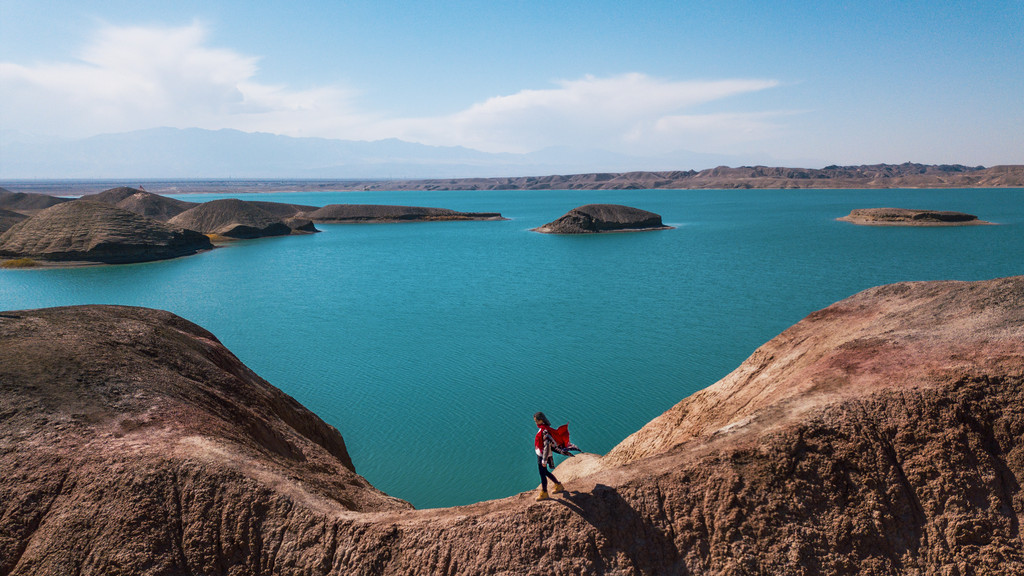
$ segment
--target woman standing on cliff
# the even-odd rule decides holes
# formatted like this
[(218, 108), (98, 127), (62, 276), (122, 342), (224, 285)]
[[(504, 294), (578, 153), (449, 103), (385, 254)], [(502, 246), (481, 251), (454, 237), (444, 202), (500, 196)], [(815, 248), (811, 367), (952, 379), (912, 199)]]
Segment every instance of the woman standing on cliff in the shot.
[(548, 467), (554, 468), (552, 452), (557, 452), (564, 455), (572, 457), (571, 450), (582, 451), (570, 442), (568, 424), (563, 425), (556, 429), (551, 428), (549, 421), (542, 411), (534, 414), (534, 420), (539, 429), (535, 438), (535, 449), (538, 459), (538, 466), (541, 479), (541, 490), (537, 497), (538, 501), (549, 499), (547, 488), (547, 479), (550, 478), (554, 483), (552, 493), (556, 494), (564, 491), (564, 487), (552, 473), (548, 471)]
[(554, 430), (550, 426), (550, 422), (542, 411), (534, 414), (534, 420), (539, 429), (535, 438), (535, 449), (541, 481), (541, 490), (537, 496), (538, 501), (549, 499), (547, 488), (547, 479), (550, 478), (554, 483), (552, 492), (557, 494), (564, 491), (564, 487), (548, 469), (548, 467), (554, 468), (552, 450), (556, 445), (553, 435)]

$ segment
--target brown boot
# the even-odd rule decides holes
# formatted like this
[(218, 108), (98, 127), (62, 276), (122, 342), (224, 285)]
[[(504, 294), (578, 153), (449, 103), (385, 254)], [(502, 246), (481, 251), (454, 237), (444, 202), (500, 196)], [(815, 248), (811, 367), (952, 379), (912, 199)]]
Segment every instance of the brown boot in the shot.
[(555, 483), (551, 492), (552, 494), (556, 494), (564, 492), (564, 488), (562, 484), (558, 483)]
[(541, 490), (537, 496), (535, 500), (540, 501), (546, 500), (550, 498), (548, 492), (544, 490)]

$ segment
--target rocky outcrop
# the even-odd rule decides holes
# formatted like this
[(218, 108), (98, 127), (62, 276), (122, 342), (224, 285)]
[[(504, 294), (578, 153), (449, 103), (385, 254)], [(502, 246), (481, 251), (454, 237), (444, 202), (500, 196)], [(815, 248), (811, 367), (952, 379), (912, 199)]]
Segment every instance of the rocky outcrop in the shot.
[(208, 332), (170, 313), (137, 308), (91, 306), (0, 313), (0, 506), (0, 574), (102, 573), (106, 574), (281, 573), (308, 554), (301, 550), (315, 541), (293, 539), (301, 531), (307, 538), (317, 531), (326, 543), (334, 537), (311, 527), (350, 511), (367, 512), (409, 508), (408, 504), (381, 494), (355, 473), (342, 437), (336, 430), (249, 370)]
[(5, 231), (17, 223), (28, 218), (28, 216), (20, 213), (2, 209), (0, 209), (0, 233)]
[(992, 224), (988, 222), (979, 220), (977, 216), (960, 212), (904, 209), (896, 208), (874, 208), (870, 209), (853, 209), (849, 215), (836, 219), (861, 225), (933, 226), (955, 226)]
[(81, 200), (100, 202), (109, 204), (159, 221), (166, 222), (175, 216), (195, 206), (195, 203), (183, 201), (151, 193), (143, 190), (127, 187), (120, 187), (107, 190), (97, 194), (82, 196)]
[(504, 220), (500, 213), (471, 213), (439, 208), (379, 205), (333, 204), (318, 209), (301, 213), (300, 216), (311, 220), (316, 223), (383, 223), (429, 221), (477, 220)]
[(279, 218), (252, 204), (238, 199), (224, 199), (207, 202), (196, 206), (172, 218), (168, 223), (174, 225), (199, 231), (200, 233), (236, 239), (247, 239), (272, 236), (290, 235), (293, 230)]
[(194, 254), (212, 247), (208, 238), (194, 231), (178, 229), (165, 224), (107, 204), (78, 200), (52, 206), (15, 225), (0, 235), (0, 258), (29, 258), (51, 262), (130, 263), (165, 259)]
[(9, 472), (0, 477), (0, 573), (525, 574), (1014, 574), (1024, 572), (1024, 492), (1024, 276), (984, 282), (903, 283), (868, 290), (807, 317), (762, 347), (724, 380), (682, 401), (605, 455), (571, 458), (556, 471), (569, 491), (547, 502), (535, 502), (530, 493), (453, 509), (415, 511), (372, 490), (346, 467), (338, 439), (309, 413), (254, 376), (206, 332), (170, 314), (136, 309), (95, 307), (0, 313), (0, 467)]
[(612, 232), (663, 230), (672, 228), (663, 224), (661, 215), (627, 206), (608, 204), (591, 204), (574, 208), (558, 219), (535, 229), (536, 232), (556, 234), (583, 234)]

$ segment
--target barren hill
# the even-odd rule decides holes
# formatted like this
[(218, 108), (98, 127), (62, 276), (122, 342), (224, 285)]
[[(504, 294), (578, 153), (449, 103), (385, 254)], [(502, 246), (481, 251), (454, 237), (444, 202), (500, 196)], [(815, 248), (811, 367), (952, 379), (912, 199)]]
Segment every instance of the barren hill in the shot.
[(292, 229), (279, 218), (252, 204), (238, 199), (222, 199), (199, 204), (167, 221), (170, 224), (198, 231), (203, 233), (242, 239), (287, 235), (292, 233)]
[(127, 187), (118, 187), (95, 194), (82, 196), (81, 200), (100, 202), (113, 205), (132, 212), (164, 222), (196, 205), (195, 203), (178, 200), (155, 194), (139, 189)]
[(123, 263), (159, 260), (193, 254), (212, 247), (208, 239), (197, 232), (170, 227), (158, 221), (103, 203), (76, 200), (54, 205), (15, 225), (0, 235), (0, 257), (9, 258), (26, 257), (45, 261), (62, 262), (75, 261), (101, 263)]
[(535, 502), (530, 492), (464, 507), (417, 511), (370, 488), (348, 467), (340, 436), (292, 400), (255, 376), (205, 331), (168, 313), (121, 307), (85, 307), (1, 313), (0, 323), (0, 467), (11, 472), (0, 477), (0, 573), (490, 574), (1014, 574), (1024, 572), (1024, 492), (1024, 276), (983, 282), (903, 283), (871, 289), (812, 314), (766, 344), (724, 380), (687, 398), (604, 456), (577, 456), (558, 469), (569, 493), (546, 502)]

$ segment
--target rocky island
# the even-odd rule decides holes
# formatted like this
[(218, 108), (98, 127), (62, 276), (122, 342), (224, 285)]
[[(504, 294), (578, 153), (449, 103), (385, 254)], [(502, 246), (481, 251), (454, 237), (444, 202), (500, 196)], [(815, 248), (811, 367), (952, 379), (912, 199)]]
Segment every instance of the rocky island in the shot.
[(575, 208), (556, 220), (534, 229), (536, 232), (552, 234), (584, 234), (614, 232), (629, 232), (672, 229), (663, 224), (661, 216), (657, 214), (628, 206), (609, 204), (590, 204)]
[(152, 261), (190, 255), (213, 247), (208, 238), (196, 231), (177, 228), (104, 203), (77, 200), (53, 205), (14, 225), (0, 236), (0, 259), (28, 259), (51, 263), (70, 263), (74, 262), (111, 264)]
[(294, 231), (283, 220), (261, 208), (243, 200), (233, 199), (221, 199), (203, 203), (187, 210), (170, 219), (169, 224), (198, 231), (214, 238), (239, 239), (248, 239), (273, 236), (291, 235)]
[(849, 215), (836, 220), (862, 225), (885, 226), (951, 226), (988, 225), (992, 223), (981, 220), (975, 215), (958, 212), (893, 208), (872, 208), (870, 209), (853, 209)]
[(557, 471), (569, 492), (548, 502), (535, 502), (532, 492), (463, 507), (419, 511), (374, 489), (357, 475), (340, 433), (249, 370), (208, 332), (170, 313), (136, 308), (91, 306), (0, 313), (0, 532), (0, 573), (13, 575), (61, 573), (430, 574), (848, 574), (1012, 574), (1024, 572), (1021, 520), (1024, 516), (1024, 276), (990, 281), (901, 283), (868, 290), (812, 314), (767, 343), (722, 381), (683, 400), (604, 456), (570, 458)]
[(383, 205), (333, 204), (314, 210), (300, 213), (299, 216), (309, 219), (316, 223), (387, 223), (429, 221), (489, 220), (504, 220), (500, 213), (471, 213), (439, 208)]

